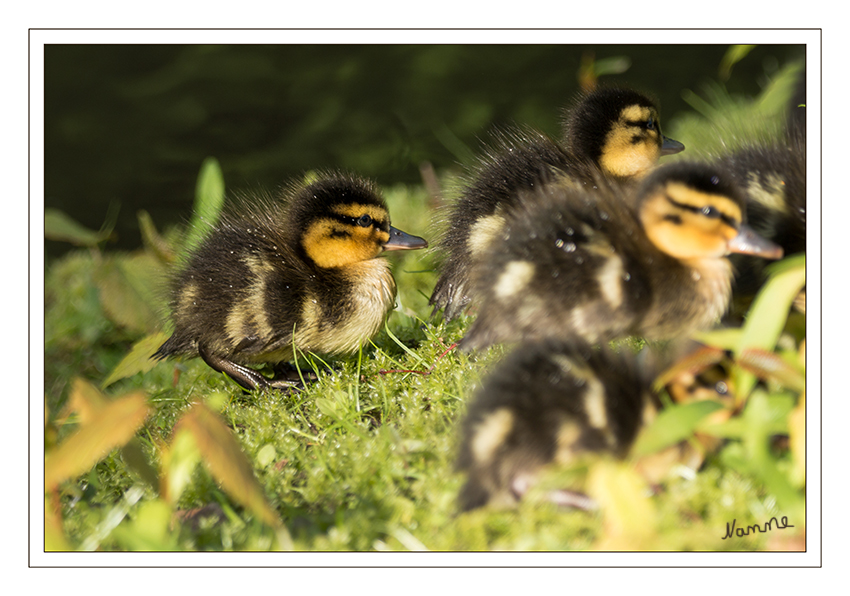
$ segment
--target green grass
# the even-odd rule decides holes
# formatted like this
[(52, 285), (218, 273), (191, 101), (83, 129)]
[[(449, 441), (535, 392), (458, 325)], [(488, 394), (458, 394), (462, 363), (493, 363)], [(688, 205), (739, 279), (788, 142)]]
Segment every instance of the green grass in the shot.
[[(61, 550), (244, 550), (365, 551), (408, 550), (450, 551), (501, 550), (783, 550), (802, 546), (805, 483), (795, 443), (799, 421), (800, 340), (804, 337), (804, 317), (774, 307), (787, 297), (768, 295), (757, 319), (766, 330), (745, 330), (750, 343), (734, 343), (728, 366), (737, 379), (748, 374), (741, 366), (747, 347), (759, 345), (788, 364), (785, 376), (758, 369), (763, 382), (728, 408), (732, 418), (723, 424), (681, 413), (671, 417), (690, 425), (685, 444), (695, 445), (694, 431), (724, 439), (704, 454), (704, 464), (696, 471), (679, 463), (668, 466), (649, 497), (631, 459), (623, 463), (590, 460), (580, 472), (610, 504), (595, 513), (559, 509), (532, 492), (516, 509), (459, 513), (455, 502), (464, 477), (454, 470), (459, 421), (480, 382), (507, 351), (501, 347), (470, 355), (447, 349), (461, 338), (470, 320), (431, 319), (427, 299), (436, 279), (434, 253), (426, 251), (390, 255), (400, 292), (397, 306), (384, 329), (358, 355), (329, 360), (303, 354), (298, 366), (316, 372), (320, 379), (299, 392), (246, 393), (198, 360), (153, 362), (127, 356), (138, 342), (162, 330), (163, 296), (151, 289), (168, 269), (168, 247), (179, 251), (184, 231), (174, 229), (132, 254), (107, 254), (97, 248), (102, 236), (87, 234), (91, 245), (54, 262), (46, 271), (45, 405), (47, 453), (56, 454), (76, 435), (91, 429), (104, 405), (140, 391), (148, 408), (145, 422), (128, 437), (120, 436), (111, 423), (109, 441), (86, 452), (92, 463), (87, 472), (71, 474), (46, 491), (47, 548)], [(423, 187), (385, 188), (395, 227), (427, 237), (434, 215)], [(796, 528), (723, 541), (727, 522), (761, 523), (786, 515)], [(655, 452), (682, 437), (654, 428)], [(643, 486), (623, 504), (615, 501), (622, 482)], [(224, 426), (189, 421), (207, 410), (216, 412)], [(552, 470), (542, 482), (554, 484), (576, 471)], [(704, 341), (724, 347), (729, 337), (713, 336)], [(76, 384), (75, 378), (85, 379), (104, 393)]]

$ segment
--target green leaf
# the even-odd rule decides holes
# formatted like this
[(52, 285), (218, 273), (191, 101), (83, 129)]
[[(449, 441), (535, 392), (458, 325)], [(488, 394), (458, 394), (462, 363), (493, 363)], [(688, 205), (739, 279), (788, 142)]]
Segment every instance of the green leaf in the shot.
[(719, 76), (722, 80), (726, 80), (730, 77), (733, 66), (750, 53), (750, 51), (756, 47), (755, 45), (731, 45), (723, 57), (719, 69)]
[(708, 331), (697, 332), (692, 335), (694, 339), (706, 345), (725, 350), (733, 350), (739, 345), (741, 340), (742, 330), (738, 328), (725, 328)]
[(153, 252), (157, 258), (166, 263), (171, 263), (175, 261), (176, 255), (166, 240), (158, 233), (151, 217), (148, 212), (144, 210), (140, 210), (137, 214), (142, 239), (144, 246)]
[(149, 333), (155, 331), (160, 325), (160, 297), (157, 290), (165, 276), (165, 269), (151, 254), (138, 253), (128, 256), (122, 256), (106, 259), (96, 273), (96, 278), (101, 304), (109, 319), (117, 325), (139, 333)]
[(163, 451), (162, 458), (162, 469), (160, 493), (163, 497), (172, 507), (176, 506), (181, 495), (190, 482), (192, 473), (200, 460), (201, 454), (189, 430), (176, 428), (172, 441)]
[(112, 536), (121, 546), (124, 550), (133, 551), (161, 551), (176, 550), (176, 541), (169, 530), (173, 512), (169, 504), (162, 500), (158, 499), (141, 503), (132, 520), (124, 522), (112, 531)]
[(147, 372), (156, 366), (159, 362), (151, 357), (158, 348), (168, 339), (168, 335), (160, 332), (148, 336), (137, 342), (132, 349), (118, 364), (103, 382), (101, 388), (103, 389), (118, 380), (129, 377), (135, 374)]
[[(740, 339), (735, 351), (737, 356), (749, 349), (773, 350), (787, 319), (787, 315), (794, 300), (805, 284), (805, 255), (801, 254), (787, 259), (791, 263), (785, 263), (775, 274), (771, 276), (756, 297), (745, 321)], [(736, 383), (738, 399), (744, 400), (755, 384), (756, 378), (751, 372), (742, 371)]]
[(195, 199), (193, 207), (193, 212), (186, 238), (185, 247), (191, 249), (206, 235), (210, 228), (216, 225), (224, 203), (225, 189), (223, 175), (218, 161), (212, 157), (208, 157), (203, 161), (196, 186)]
[(656, 452), (667, 447), (675, 444), (691, 436), (701, 420), (710, 414), (724, 407), (721, 403), (711, 400), (703, 400), (685, 404), (670, 406), (662, 411), (651, 424), (641, 432), (636, 442), (633, 452), (638, 457)]
[(58, 209), (48, 208), (44, 212), (45, 239), (69, 242), (78, 246), (93, 247), (107, 239), (112, 231), (104, 231), (96, 232), (83, 226)]
[(138, 474), (141, 479), (145, 481), (148, 485), (155, 489), (159, 489), (159, 477), (157, 471), (149, 463), (142, 450), (138, 437), (134, 437), (121, 448), (121, 454), (122, 458), (127, 465)]

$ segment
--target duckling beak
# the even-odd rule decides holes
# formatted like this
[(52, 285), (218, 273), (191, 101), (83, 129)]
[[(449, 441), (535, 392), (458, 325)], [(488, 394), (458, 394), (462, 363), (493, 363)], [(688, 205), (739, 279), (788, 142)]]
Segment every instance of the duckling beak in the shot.
[(670, 155), (678, 153), (684, 151), (685, 147), (681, 142), (672, 139), (662, 135), (661, 156)]
[(391, 226), (389, 231), (390, 235), (390, 239), (383, 247), (384, 251), (395, 250), (411, 250), (425, 248), (428, 246), (428, 242), (424, 239), (420, 237), (408, 234)]
[(729, 252), (754, 255), (769, 259), (780, 259), (783, 255), (783, 249), (776, 244), (758, 235), (753, 229), (746, 225), (742, 224), (739, 228), (739, 234), (729, 242), (728, 246)]

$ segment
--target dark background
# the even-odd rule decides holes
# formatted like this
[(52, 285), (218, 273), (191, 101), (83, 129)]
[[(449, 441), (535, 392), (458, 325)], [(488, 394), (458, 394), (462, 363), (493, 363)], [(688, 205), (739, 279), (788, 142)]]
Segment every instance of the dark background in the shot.
[[(627, 84), (654, 95), (661, 103), (662, 125), (689, 108), (680, 95), (687, 88), (698, 92), (707, 80), (716, 80), (727, 45), (49, 45), (45, 46), (45, 206), (59, 208), (93, 230), (101, 227), (111, 202), (120, 203), (116, 241), (109, 247), (131, 249), (140, 245), (136, 211), (146, 209), (159, 227), (188, 219), (200, 164), (207, 155), (219, 159), (228, 189), (273, 188), (309, 170), (335, 168), (354, 170), (385, 185), (420, 182), (419, 165), (426, 160), (440, 172), (469, 160), (492, 127), (519, 122), (558, 136), (561, 111), (579, 90), (578, 75), (583, 56), (603, 60), (617, 55), (630, 59), (626, 73), (601, 77), (601, 82)], [(788, 60), (803, 56), (804, 46), (759, 45), (736, 66), (725, 87), (732, 93), (757, 95), (769, 74)], [(71, 245), (46, 241), (48, 259), (63, 253)]]

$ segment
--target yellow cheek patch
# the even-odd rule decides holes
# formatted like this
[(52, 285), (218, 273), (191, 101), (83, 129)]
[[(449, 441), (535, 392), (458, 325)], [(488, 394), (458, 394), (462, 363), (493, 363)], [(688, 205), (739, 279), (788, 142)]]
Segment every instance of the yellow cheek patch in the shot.
[[(681, 183), (671, 183), (665, 186), (666, 192), (657, 193), (645, 201), (641, 210), (641, 218), (645, 232), (651, 241), (662, 251), (674, 257), (681, 259), (720, 257), (728, 253), (728, 242), (737, 235), (737, 230), (719, 218), (708, 218), (699, 211), (704, 207), (712, 206), (734, 221), (740, 221), (741, 209), (735, 202), (725, 196), (709, 194), (695, 190)], [(682, 205), (677, 206), (671, 200)]]
[(328, 268), (340, 267), (373, 258), (382, 252), (383, 244), (389, 240), (389, 233), (370, 227), (365, 228), (357, 226), (345, 225), (330, 219), (321, 219), (310, 225), (302, 239), (302, 244), (307, 254), (319, 267)]
[(344, 204), (332, 206), (332, 211), (340, 215), (357, 219), (363, 215), (368, 215), (374, 220), (378, 222), (382, 222), (387, 219), (388, 214), (386, 210), (376, 205), (366, 205), (355, 203)]
[[(648, 172), (657, 162), (661, 155), (658, 130), (647, 130), (641, 125), (651, 118), (657, 120), (657, 114), (650, 108), (644, 106), (632, 105), (623, 109), (618, 120), (607, 135), (599, 162), (600, 167), (608, 174), (619, 177), (631, 177), (640, 176)], [(635, 136), (640, 137), (640, 141), (636, 143), (632, 142)], [(633, 124), (640, 121), (640, 126)]]

